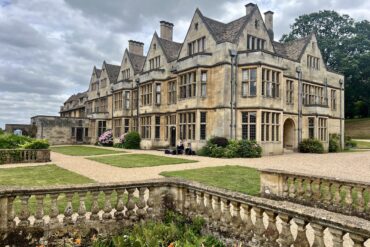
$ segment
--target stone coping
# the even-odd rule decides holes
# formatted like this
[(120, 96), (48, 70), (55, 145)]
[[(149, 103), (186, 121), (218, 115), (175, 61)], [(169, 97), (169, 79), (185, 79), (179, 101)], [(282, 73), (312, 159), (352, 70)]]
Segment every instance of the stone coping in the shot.
[(260, 197), (252, 196), (219, 188), (208, 186), (195, 182), (172, 178), (149, 180), (139, 182), (107, 183), (101, 184), (93, 184), (61, 186), (35, 187), (12, 187), (6, 186), (0, 187), (0, 199), (9, 196), (16, 196), (27, 195), (68, 193), (75, 192), (100, 191), (132, 188), (145, 187), (149, 187), (186, 188), (192, 190), (198, 191), (220, 197), (230, 201), (257, 207), (269, 211), (279, 214), (289, 215), (290, 217), (302, 219), (312, 223), (316, 223), (359, 235), (370, 237), (370, 221), (356, 217), (341, 214), (327, 211), (323, 209), (310, 207), (286, 201), (278, 201)]
[(335, 177), (322, 176), (312, 175), (302, 173), (290, 172), (281, 170), (273, 169), (258, 169), (259, 172), (267, 174), (279, 175), (283, 176), (285, 175), (294, 177), (307, 178), (312, 180), (314, 179), (318, 179), (340, 183), (345, 183), (349, 185), (359, 186), (368, 187), (370, 186), (370, 182), (359, 182), (354, 180), (337, 178)]

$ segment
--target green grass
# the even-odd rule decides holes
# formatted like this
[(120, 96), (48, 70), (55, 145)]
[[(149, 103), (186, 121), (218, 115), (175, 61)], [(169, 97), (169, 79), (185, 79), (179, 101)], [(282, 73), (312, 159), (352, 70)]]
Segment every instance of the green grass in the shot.
[(78, 146), (59, 146), (57, 147), (51, 147), (51, 151), (59, 153), (66, 155), (75, 156), (87, 156), (100, 155), (109, 154), (124, 153), (124, 151), (118, 151), (105, 149), (96, 147)]
[(238, 166), (224, 166), (220, 167), (214, 167), (195, 169), (179, 171), (167, 172), (162, 172), (160, 175), (167, 177), (176, 177), (195, 181), (211, 186), (213, 186), (230, 190), (240, 192), (251, 195), (258, 195), (260, 190), (260, 173), (256, 169)]
[(167, 157), (147, 154), (126, 154), (124, 155), (107, 156), (101, 157), (92, 157), (88, 159), (96, 161), (102, 163), (114, 166), (125, 168), (142, 167), (146, 167), (166, 165), (197, 162), (197, 161), (178, 158)]
[(370, 149), (370, 142), (360, 141), (356, 141), (357, 145), (357, 148), (360, 149)]
[(88, 178), (70, 171), (66, 170), (55, 165), (45, 165), (41, 166), (26, 167), (10, 168), (6, 168), (0, 169), (0, 185), (13, 186), (39, 186), (54, 185), (77, 184), (91, 183), (95, 181)]
[(355, 139), (370, 139), (370, 118), (363, 118), (361, 119), (349, 119), (345, 120), (345, 135), (348, 136), (349, 136)]

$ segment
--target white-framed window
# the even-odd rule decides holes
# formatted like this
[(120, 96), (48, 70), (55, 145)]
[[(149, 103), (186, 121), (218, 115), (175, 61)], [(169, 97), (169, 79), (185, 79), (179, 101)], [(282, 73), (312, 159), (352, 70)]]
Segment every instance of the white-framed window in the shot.
[(142, 106), (151, 105), (152, 105), (152, 84), (148, 84), (140, 87), (141, 91), (140, 90), (141, 104)]
[(262, 95), (266, 97), (275, 98), (279, 98), (280, 92), (280, 72), (274, 70), (263, 68), (262, 71)]
[(125, 108), (126, 110), (130, 109), (130, 91), (125, 91), (125, 96), (124, 94), (125, 102)]
[(191, 98), (196, 96), (196, 73), (197, 72), (194, 71), (190, 72), (180, 75), (179, 82), (180, 80), (179, 90), (180, 88), (180, 99)]
[(155, 90), (155, 101), (156, 105), (160, 105), (161, 103), (161, 84), (157, 83), (158, 84), (155, 84), (156, 89)]

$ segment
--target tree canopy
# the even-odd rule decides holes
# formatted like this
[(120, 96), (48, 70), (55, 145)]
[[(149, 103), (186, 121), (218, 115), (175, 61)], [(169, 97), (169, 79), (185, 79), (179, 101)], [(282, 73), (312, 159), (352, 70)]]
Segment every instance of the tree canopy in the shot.
[(344, 74), (345, 78), (345, 101), (346, 117), (352, 118), (355, 117), (370, 117), (370, 22), (366, 20), (356, 22), (354, 19), (347, 15), (341, 15), (334, 11), (326, 10), (299, 16), (291, 26), (291, 30), (288, 34), (284, 34), (281, 39), (282, 43), (307, 36), (314, 32), (317, 36), (318, 44), (322, 53), (324, 61), (329, 68)]

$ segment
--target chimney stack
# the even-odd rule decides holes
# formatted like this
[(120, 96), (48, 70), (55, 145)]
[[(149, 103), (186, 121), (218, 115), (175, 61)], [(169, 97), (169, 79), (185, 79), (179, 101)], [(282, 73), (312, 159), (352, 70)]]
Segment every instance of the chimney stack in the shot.
[(173, 28), (174, 24), (166, 21), (160, 21), (160, 37), (164, 39), (172, 41), (173, 39)]
[(256, 5), (257, 4), (251, 3), (249, 3), (245, 5), (246, 10), (246, 14), (247, 16), (251, 14), (252, 11)]
[(273, 41), (274, 39), (273, 22), (273, 16), (274, 12), (270, 11), (268, 11), (264, 13), (265, 17), (265, 25), (266, 27), (271, 40)]
[(144, 43), (138, 41), (130, 40), (129, 41), (129, 52), (137, 55), (143, 56), (144, 54)]

